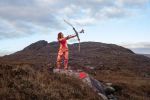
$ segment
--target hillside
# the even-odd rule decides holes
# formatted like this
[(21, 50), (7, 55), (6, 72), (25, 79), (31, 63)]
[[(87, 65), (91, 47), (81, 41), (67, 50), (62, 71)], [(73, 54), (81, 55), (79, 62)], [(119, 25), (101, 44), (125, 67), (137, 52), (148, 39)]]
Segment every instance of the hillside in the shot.
[[(137, 73), (145, 74), (145, 73), (149, 74), (148, 70), (150, 70), (150, 58), (140, 55), (135, 54), (135, 53), (128, 49), (112, 44), (107, 44), (95, 42), (85, 42), (81, 43), (81, 52), (78, 52), (78, 44), (75, 44), (69, 45), (70, 51), (70, 57), (69, 65), (75, 68), (80, 68), (86, 66), (91, 66), (97, 68), (95, 69), (110, 70), (131, 70)], [(39, 65), (50, 64), (55, 67), (55, 64), (57, 56), (58, 48), (59, 44), (56, 42), (49, 43), (46, 41), (43, 40), (39, 41), (30, 45), (22, 50), (10, 55), (0, 58), (0, 63), (29, 63)]]
[[(130, 50), (126, 48), (113, 44), (108, 44), (96, 42), (85, 42), (81, 43), (81, 52), (78, 52), (78, 46), (77, 42), (76, 44), (69, 45), (69, 50), (70, 56), (69, 65), (71, 69), (81, 69), (87, 72), (100, 81), (113, 83), (116, 88), (117, 91), (115, 95), (120, 99), (118, 100), (128, 100), (126, 99), (135, 100), (146, 100), (150, 99), (150, 67), (150, 58), (146, 57), (145, 56), (136, 54)], [(37, 42), (30, 45), (22, 50), (10, 55), (5, 56), (0, 58), (0, 62), (2, 66), (6, 65), (15, 66), (17, 65), (21, 66), (25, 64), (34, 66), (34, 70), (41, 70), (46, 69), (47, 71), (47, 64), (49, 64), (49, 67), (55, 67), (55, 64), (59, 45), (57, 42), (53, 42), (49, 43), (46, 41), (42, 40)], [(45, 71), (41, 73), (43, 74), (47, 73)], [(32, 73), (31, 75), (27, 76), (33, 77)], [(55, 77), (55, 75), (53, 76), (51, 77)], [(62, 81), (64, 80), (66, 79), (62, 79)], [(70, 83), (68, 84), (72, 84), (74, 83)], [(18, 85), (20, 84), (19, 82)]]

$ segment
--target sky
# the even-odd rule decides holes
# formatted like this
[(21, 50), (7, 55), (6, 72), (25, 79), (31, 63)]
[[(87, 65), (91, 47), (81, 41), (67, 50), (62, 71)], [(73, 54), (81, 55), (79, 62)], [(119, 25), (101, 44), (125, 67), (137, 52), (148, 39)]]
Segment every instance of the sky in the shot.
[[(65, 36), (72, 34), (75, 34), (71, 27), (64, 22), (64, 19), (68, 21), (79, 31), (83, 28), (86, 32), (84, 34), (80, 34), (80, 38), (81, 42), (90, 41), (108, 43), (120, 45), (134, 50), (138, 49), (137, 52), (139, 53), (150, 53), (150, 38), (149, 40), (150, 34), (150, 0), (0, 0), (0, 56), (6, 55), (21, 50), (32, 43), (36, 42), (40, 40), (45, 40), (49, 42), (57, 41), (57, 36), (58, 32), (63, 32)], [(69, 40), (69, 43), (78, 43), (77, 39)], [(142, 52), (138, 50), (142, 48)], [(147, 51), (143, 51), (144, 48)]]

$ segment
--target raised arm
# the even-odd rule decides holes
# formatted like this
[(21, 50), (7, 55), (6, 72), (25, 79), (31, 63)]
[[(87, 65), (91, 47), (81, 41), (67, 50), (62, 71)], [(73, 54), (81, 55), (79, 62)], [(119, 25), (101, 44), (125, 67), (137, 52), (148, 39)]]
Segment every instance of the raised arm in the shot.
[(73, 38), (77, 36), (75, 35), (68, 35), (66, 38), (67, 40)]

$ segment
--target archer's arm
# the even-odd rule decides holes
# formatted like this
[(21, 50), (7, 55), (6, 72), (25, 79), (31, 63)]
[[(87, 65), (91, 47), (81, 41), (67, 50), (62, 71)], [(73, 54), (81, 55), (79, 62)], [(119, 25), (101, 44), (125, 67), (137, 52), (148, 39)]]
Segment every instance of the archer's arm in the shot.
[(73, 38), (77, 36), (78, 35), (68, 35), (66, 38), (67, 40)]

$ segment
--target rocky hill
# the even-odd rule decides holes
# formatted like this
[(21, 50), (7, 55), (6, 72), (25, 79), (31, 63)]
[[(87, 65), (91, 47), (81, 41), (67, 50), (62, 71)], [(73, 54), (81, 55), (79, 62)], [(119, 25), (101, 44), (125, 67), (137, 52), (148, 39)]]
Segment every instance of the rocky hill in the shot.
[[(115, 95), (120, 99), (118, 100), (128, 100), (126, 99), (135, 100), (146, 100), (150, 99), (150, 58), (146, 57), (145, 56), (136, 54), (130, 50), (126, 48), (113, 44), (108, 44), (96, 42), (85, 42), (81, 43), (81, 52), (78, 52), (78, 43), (69, 45), (69, 52), (70, 54), (69, 65), (71, 69), (80, 69), (84, 70), (100, 81), (113, 83), (116, 88), (117, 91)], [(10, 55), (5, 56), (0, 58), (1, 67), (2, 66), (6, 65), (13, 66), (32, 65), (34, 66), (34, 70), (40, 70), (47, 69), (47, 64), (49, 64), (49, 67), (55, 67), (55, 66), (57, 55), (59, 45), (58, 42), (53, 42), (49, 43), (46, 41), (42, 40), (37, 42), (30, 45), (22, 50)], [(3, 68), (1, 68), (1, 72), (3, 72)], [(32, 77), (34, 76), (32, 75), (27, 75)]]
[[(69, 45), (70, 51), (69, 49), (70, 56), (69, 65), (74, 68), (79, 68), (87, 66), (91, 66), (97, 69), (108, 70), (131, 70), (135, 72), (143, 74), (145, 73), (149, 74), (150, 66), (150, 58), (140, 55), (136, 54), (130, 50), (113, 44), (107, 44), (95, 42), (85, 42), (81, 43), (81, 52), (78, 52), (78, 44), (75, 44)], [(39, 65), (50, 64), (55, 67), (55, 63), (56, 61), (59, 44), (57, 42), (53, 42), (49, 43), (46, 41), (43, 40), (39, 41), (30, 45), (22, 50), (10, 55), (0, 58), (0, 63), (29, 63)]]

